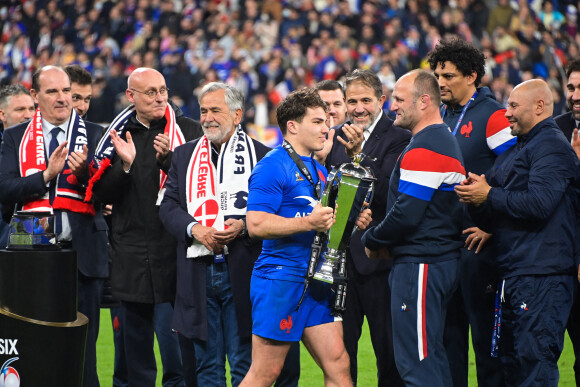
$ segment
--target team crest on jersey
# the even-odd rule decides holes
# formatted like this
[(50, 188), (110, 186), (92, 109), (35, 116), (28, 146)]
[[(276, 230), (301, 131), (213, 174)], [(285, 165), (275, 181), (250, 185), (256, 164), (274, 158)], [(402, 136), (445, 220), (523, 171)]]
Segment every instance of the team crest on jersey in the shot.
[(290, 315), (288, 315), (288, 319), (282, 319), (280, 323), (280, 329), (284, 331), (285, 329), (286, 333), (290, 333), (290, 331), (293, 325), (292, 319)]
[(298, 182), (304, 181), (304, 179), (297, 170), (296, 172), (295, 170), (295, 181)]
[(473, 129), (471, 120), (470, 122), (469, 120), (468, 124), (463, 125), (460, 132), (464, 137), (469, 138), (472, 131)]

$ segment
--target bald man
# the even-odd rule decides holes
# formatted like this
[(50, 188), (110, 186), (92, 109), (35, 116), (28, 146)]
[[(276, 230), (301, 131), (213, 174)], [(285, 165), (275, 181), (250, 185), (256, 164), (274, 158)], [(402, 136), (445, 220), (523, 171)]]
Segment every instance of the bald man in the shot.
[(154, 310), (157, 303), (174, 302), (176, 285), (177, 240), (166, 231), (159, 217), (159, 205), (163, 196), (166, 177), (171, 161), (173, 148), (203, 135), (200, 123), (185, 117), (181, 111), (168, 102), (168, 91), (163, 75), (152, 68), (138, 68), (129, 76), (126, 96), (132, 104), (115, 118), (96, 151), (91, 167), (93, 175), (88, 188), (94, 183), (94, 194), (104, 202), (113, 204), (113, 211), (111, 217), (111, 283), (113, 295), (121, 301), (121, 310), (129, 386), (155, 387), (156, 365), (153, 349), (154, 333)]
[[(461, 201), (469, 204), (469, 210), (478, 227), (494, 235), (493, 244), (497, 251), (495, 263), (501, 280), (496, 297), (497, 316), (492, 351), (500, 357), (506, 385), (530, 385), (557, 386), (559, 377), (557, 361), (562, 351), (566, 324), (571, 307), (576, 278), (574, 255), (575, 222), (574, 201), (576, 194), (573, 186), (576, 176), (576, 154), (552, 118), (553, 102), (549, 87), (544, 81), (535, 79), (519, 84), (510, 94), (506, 115), (510, 124), (512, 135), (517, 136), (517, 144), (498, 157), (488, 176), (472, 174), (455, 190)], [(497, 331), (501, 325), (501, 341)]]

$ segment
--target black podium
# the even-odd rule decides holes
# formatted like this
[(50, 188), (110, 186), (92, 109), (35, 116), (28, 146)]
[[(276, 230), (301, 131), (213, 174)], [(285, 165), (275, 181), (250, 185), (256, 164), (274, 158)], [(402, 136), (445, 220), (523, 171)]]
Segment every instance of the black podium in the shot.
[(88, 325), (88, 318), (77, 311), (77, 266), (76, 251), (70, 250), (36, 251), (14, 251), (0, 250), (0, 386), (4, 383), (5, 387), (31, 387), (44, 386), (51, 387), (82, 386), (84, 357)]

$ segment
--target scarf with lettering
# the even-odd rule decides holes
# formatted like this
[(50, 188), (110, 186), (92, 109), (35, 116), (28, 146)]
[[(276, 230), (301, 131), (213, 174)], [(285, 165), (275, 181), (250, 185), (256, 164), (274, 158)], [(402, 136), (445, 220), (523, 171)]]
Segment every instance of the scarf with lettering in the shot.
[[(94, 157), (89, 166), (90, 177), (85, 200), (88, 201), (92, 198), (94, 183), (99, 180), (104, 172), (110, 165), (115, 154), (115, 150), (110, 137), (110, 131), (115, 130), (120, 137), (125, 133), (127, 122), (135, 110), (135, 105), (130, 105), (117, 116), (110, 125), (109, 128), (98, 144)], [(176, 121), (175, 114), (168, 102), (165, 113), (166, 125), (164, 129), (164, 134), (168, 135), (170, 142), (169, 150), (173, 151), (176, 147), (185, 143), (185, 139), (181, 130)], [(167, 177), (166, 173), (160, 170), (160, 180), (158, 196), (156, 204), (160, 204), (164, 194)]]
[[(186, 176), (186, 191), (187, 209), (197, 222), (206, 227), (212, 227), (220, 231), (224, 230), (224, 220), (230, 218), (238, 219), (245, 216), (246, 212), (248, 191), (248, 180), (257, 160), (252, 140), (239, 125), (238, 128), (226, 143), (221, 146), (217, 167), (212, 163), (211, 152), (212, 145), (205, 135), (198, 141), (191, 157)], [(214, 254), (198, 241), (194, 240), (193, 244), (187, 249), (187, 257), (192, 258)]]
[[(85, 214), (95, 215), (95, 209), (93, 204), (84, 201), (85, 191), (78, 182), (77, 177), (73, 175), (69, 166), (67, 157), (62, 172), (56, 177), (56, 184), (55, 197), (51, 206), (49, 199), (49, 190), (43, 197), (24, 201), (23, 211), (35, 211), (50, 212), (54, 209), (65, 210)], [(38, 108), (26, 129), (19, 147), (19, 158), (20, 176), (25, 177), (47, 169), (47, 163), (42, 126), (42, 116)], [(75, 151), (82, 152), (83, 148), (88, 142), (85, 124), (81, 117), (72, 108), (72, 114), (67, 128), (61, 128), (65, 133), (66, 141), (68, 141), (69, 154)]]

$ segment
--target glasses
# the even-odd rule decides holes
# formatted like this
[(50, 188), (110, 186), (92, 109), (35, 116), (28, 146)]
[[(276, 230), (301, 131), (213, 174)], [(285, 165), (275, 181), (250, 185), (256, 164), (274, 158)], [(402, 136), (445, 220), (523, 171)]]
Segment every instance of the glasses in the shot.
[(165, 96), (168, 94), (169, 90), (168, 88), (162, 88), (158, 90), (155, 90), (155, 89), (144, 92), (136, 90), (137, 89), (130, 88), (132, 91), (143, 94), (152, 99), (153, 97), (154, 99), (158, 93), (161, 96)]

